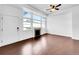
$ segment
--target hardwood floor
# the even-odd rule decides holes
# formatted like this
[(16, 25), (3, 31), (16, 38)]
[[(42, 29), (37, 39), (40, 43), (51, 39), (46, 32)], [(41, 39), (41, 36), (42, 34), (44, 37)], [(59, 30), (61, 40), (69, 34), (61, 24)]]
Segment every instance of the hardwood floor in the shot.
[(32, 39), (28, 40), (26, 40), (19, 42), (9, 45), (1, 47), (0, 50), (0, 55), (31, 55), (32, 53)]
[(79, 40), (74, 40), (74, 53), (75, 55), (79, 55)]
[(60, 36), (54, 35), (46, 35), (42, 37), (38, 40), (34, 42), (33, 49), (33, 54), (34, 54), (38, 55), (36, 54), (40, 55), (38, 54), (42, 55), (40, 54), (45, 55), (57, 55), (61, 54), (59, 55), (63, 54), (61, 55), (65, 54), (66, 55), (73, 54), (73, 40), (71, 38), (67, 37)]
[(0, 55), (73, 55), (76, 54), (74, 55), (79, 54), (79, 48), (78, 44), (79, 46), (79, 41), (71, 39), (70, 37), (59, 36), (57, 35), (53, 35), (47, 34), (49, 35), (44, 35), (40, 37), (26, 40), (16, 43), (2, 47), (0, 47)]

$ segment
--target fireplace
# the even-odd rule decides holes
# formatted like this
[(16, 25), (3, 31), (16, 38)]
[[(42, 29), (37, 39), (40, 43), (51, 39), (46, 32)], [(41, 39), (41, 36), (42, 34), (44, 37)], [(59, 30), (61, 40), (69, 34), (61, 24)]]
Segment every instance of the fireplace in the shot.
[(36, 28), (35, 31), (35, 37), (40, 37), (41, 34), (40, 33), (41, 29), (40, 28)]

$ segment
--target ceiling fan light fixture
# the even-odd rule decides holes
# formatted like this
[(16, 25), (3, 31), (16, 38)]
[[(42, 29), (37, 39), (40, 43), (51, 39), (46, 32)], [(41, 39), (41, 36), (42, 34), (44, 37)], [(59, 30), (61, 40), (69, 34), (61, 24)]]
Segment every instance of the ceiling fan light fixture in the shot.
[(55, 9), (51, 9), (52, 12), (57, 10), (55, 10)]
[(50, 8), (46, 10), (50, 10), (48, 11), (53, 12), (59, 10), (59, 6), (61, 6), (61, 4), (56, 5), (54, 4), (50, 4), (49, 7)]

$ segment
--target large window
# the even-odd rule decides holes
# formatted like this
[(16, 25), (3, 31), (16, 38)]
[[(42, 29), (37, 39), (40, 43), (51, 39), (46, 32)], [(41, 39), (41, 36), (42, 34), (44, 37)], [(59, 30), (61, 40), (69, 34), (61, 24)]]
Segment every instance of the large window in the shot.
[(26, 30), (34, 28), (45, 28), (45, 26), (46, 18), (38, 15), (33, 14), (29, 12), (25, 12), (27, 11), (23, 12), (23, 30)]
[(23, 30), (31, 29), (31, 20), (26, 18), (24, 18), (23, 21)]
[(31, 13), (29, 12), (23, 12), (23, 17), (27, 18), (31, 18)]
[(35, 15), (33, 15), (33, 27), (36, 28), (40, 28), (41, 26), (41, 16)]
[(24, 12), (23, 17), (23, 30), (31, 29), (31, 18), (32, 14), (29, 12)]
[(46, 18), (44, 17), (42, 17), (42, 28), (45, 28), (46, 26)]

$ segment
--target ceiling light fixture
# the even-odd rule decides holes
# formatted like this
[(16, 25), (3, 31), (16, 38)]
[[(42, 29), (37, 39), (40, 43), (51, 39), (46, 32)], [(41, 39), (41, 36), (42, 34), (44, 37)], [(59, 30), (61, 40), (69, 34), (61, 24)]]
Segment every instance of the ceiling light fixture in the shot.
[(45, 10), (50, 10), (48, 11), (52, 12), (60, 9), (58, 7), (62, 5), (60, 4), (56, 5), (54, 4), (50, 4), (49, 7), (50, 8)]

